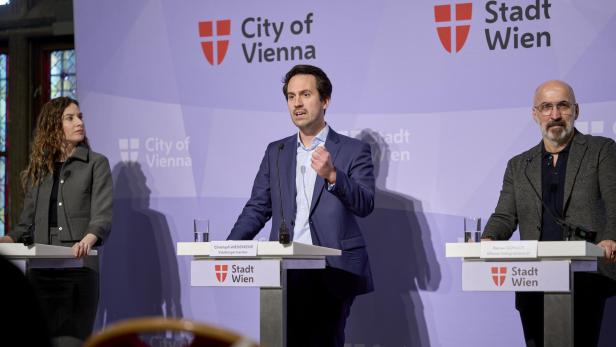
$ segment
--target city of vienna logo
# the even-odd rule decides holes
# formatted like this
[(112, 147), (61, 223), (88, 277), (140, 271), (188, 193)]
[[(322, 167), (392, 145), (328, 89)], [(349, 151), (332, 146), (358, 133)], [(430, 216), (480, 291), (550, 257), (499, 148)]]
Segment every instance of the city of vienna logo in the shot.
[(504, 283), (506, 278), (507, 271), (507, 267), (491, 267), (492, 280), (496, 286), (503, 286)]
[(135, 162), (138, 160), (138, 156), (140, 144), (139, 138), (122, 138), (118, 140), (121, 158), (122, 162)]
[[(434, 6), (435, 21), (437, 25), (437, 32), (441, 43), (447, 52), (452, 53), (452, 48), (454, 45), (452, 42), (452, 31), (455, 27), (455, 53), (459, 52), (463, 47), (468, 37), (470, 29), (470, 21), (472, 17), (472, 3), (459, 3), (452, 5), (453, 4), (438, 5)], [(455, 7), (455, 16), (452, 16), (452, 11)], [(451, 18), (455, 17), (455, 21)]]
[(207, 61), (212, 65), (217, 65), (221, 64), (225, 57), (229, 46), (229, 36), (231, 33), (231, 22), (230, 18), (225, 20), (209, 21), (203, 21), (199, 22), (199, 35), (203, 40), (201, 43), (202, 50)]
[(224, 264), (215, 264), (215, 272), (217, 281), (221, 283), (225, 281), (227, 277), (228, 271), (228, 265)]

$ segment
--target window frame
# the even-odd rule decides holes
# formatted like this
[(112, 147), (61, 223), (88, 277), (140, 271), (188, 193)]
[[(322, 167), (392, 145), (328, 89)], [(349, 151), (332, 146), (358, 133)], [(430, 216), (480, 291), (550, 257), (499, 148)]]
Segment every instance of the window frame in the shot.
[(4, 193), (3, 200), (4, 200), (3, 219), (3, 228), (0, 232), (0, 236), (5, 235), (8, 230), (9, 224), (9, 215), (8, 211), (9, 195), (9, 177), (8, 173), (9, 159), (8, 155), (9, 139), (9, 133), (8, 129), (10, 116), (9, 111), (10, 107), (9, 106), (10, 101), (9, 92), (9, 85), (10, 81), (9, 74), (10, 54), (7, 45), (3, 43), (0, 43), (0, 54), (6, 55), (6, 97), (5, 108), (6, 106), (5, 115), (5, 145), (4, 150), (0, 150), (0, 158), (4, 158), (4, 185), (3, 189)]

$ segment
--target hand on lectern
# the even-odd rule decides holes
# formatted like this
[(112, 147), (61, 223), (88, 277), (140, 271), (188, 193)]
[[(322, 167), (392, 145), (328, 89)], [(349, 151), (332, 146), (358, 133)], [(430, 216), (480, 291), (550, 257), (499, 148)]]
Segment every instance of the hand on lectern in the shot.
[(82, 240), (74, 244), (72, 248), (73, 249), (73, 253), (76, 258), (82, 258), (88, 255), (89, 252), (97, 241), (98, 241), (98, 237), (94, 234), (88, 233)]
[(616, 241), (612, 240), (604, 240), (598, 243), (598, 245), (604, 249), (604, 257), (607, 262), (615, 263), (616, 261)]
[(0, 243), (14, 243), (13, 239), (10, 237), (5, 235), (5, 236), (0, 237)]

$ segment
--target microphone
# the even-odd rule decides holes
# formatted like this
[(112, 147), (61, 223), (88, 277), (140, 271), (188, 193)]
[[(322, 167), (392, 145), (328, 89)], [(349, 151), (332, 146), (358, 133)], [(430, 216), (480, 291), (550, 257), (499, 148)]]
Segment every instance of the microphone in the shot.
[(278, 146), (278, 152), (276, 162), (277, 178), (278, 182), (280, 205), (280, 212), (282, 219), (279, 229), (279, 236), (278, 234), (279, 243), (284, 244), (290, 244), (290, 233), (288, 227), (287, 227), (283, 209), (283, 204), (281, 187), (280, 178), (279, 161), (281, 152), (284, 148), (284, 143), (280, 143)]
[(309, 208), (310, 206), (310, 202), (308, 198), (306, 189), (305, 182), (306, 167), (305, 165), (301, 165), (300, 167), (300, 171), (302, 175), (302, 182), (304, 197), (306, 201), (306, 204)]
[(570, 223), (559, 217), (556, 214), (544, 201), (538, 191), (532, 183), (529, 177), (527, 172), (528, 166), (533, 159), (529, 157), (526, 160), (526, 165), (524, 169), (524, 175), (532, 189), (541, 203), (543, 207), (559, 226), (561, 226), (565, 232), (565, 240), (569, 241), (573, 235), (574, 235), (586, 241), (594, 243), (596, 239), (597, 232), (589, 230), (581, 226)]

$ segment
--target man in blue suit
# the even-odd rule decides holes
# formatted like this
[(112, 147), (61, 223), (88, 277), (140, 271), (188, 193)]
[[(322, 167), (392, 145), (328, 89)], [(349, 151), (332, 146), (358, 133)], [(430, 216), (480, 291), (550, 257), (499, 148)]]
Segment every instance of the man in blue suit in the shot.
[(288, 312), (287, 346), (343, 346), (345, 323), (355, 296), (372, 291), (372, 280), (365, 243), (355, 217), (365, 217), (373, 211), (375, 183), (370, 147), (367, 143), (338, 134), (325, 122), (325, 114), (331, 100), (332, 86), (326, 74), (318, 67), (307, 65), (296, 65), (285, 75), (283, 90), (292, 121), (298, 129), (298, 133), (269, 144), (255, 179), (251, 195), (228, 238), (235, 240), (252, 239), (272, 217), (270, 240), (278, 240), (283, 223), (289, 229), (292, 241), (334, 248), (343, 250), (341, 257), (327, 257), (325, 270), (289, 270), (287, 306)]

